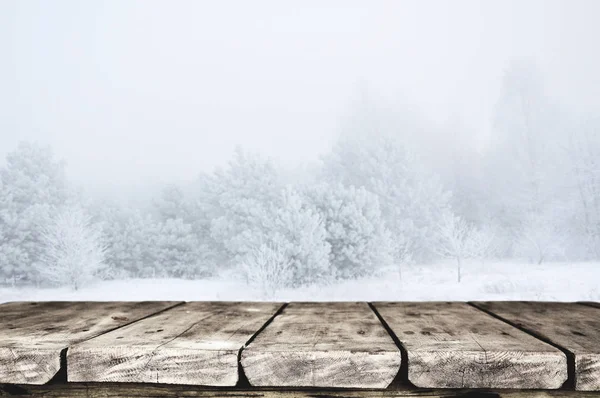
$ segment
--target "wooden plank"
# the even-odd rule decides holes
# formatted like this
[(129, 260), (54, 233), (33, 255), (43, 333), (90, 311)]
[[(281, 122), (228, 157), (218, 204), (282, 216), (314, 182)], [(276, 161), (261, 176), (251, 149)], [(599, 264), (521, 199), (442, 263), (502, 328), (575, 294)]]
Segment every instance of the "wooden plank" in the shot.
[(88, 339), (168, 308), (179, 303), (173, 302), (13, 302), (0, 305), (0, 383), (16, 383), (43, 384), (52, 379), (60, 369), (61, 352), (70, 345)]
[(498, 316), (555, 344), (568, 352), (573, 356), (574, 366), (574, 381), (576, 389), (582, 391), (593, 391), (600, 390), (600, 309), (574, 303), (526, 302), (481, 302), (474, 304)]
[(242, 352), (241, 363), (250, 384), (256, 386), (301, 387), (385, 388), (390, 384), (399, 371), (401, 359), (400, 351), (376, 316), (366, 303), (292, 303), (287, 306), (279, 316)]
[(375, 308), (406, 349), (408, 362), (408, 380), (418, 387), (435, 388), (488, 388), (555, 389), (561, 387), (567, 379), (567, 363), (565, 355), (559, 350), (491, 316), (464, 303), (450, 303), (431, 302), (427, 303), (375, 303)]
[(238, 380), (238, 353), (247, 342), (277, 311), (283, 304), (277, 303), (197, 302), (190, 302), (181, 306), (120, 329), (112, 333), (108, 333), (70, 348), (67, 354), (68, 381), (83, 382), (133, 382), (225, 386), (234, 386)]
[(600, 392), (581, 392), (570, 390), (505, 390), (423, 389), (404, 387), (396, 389), (372, 390), (367, 389), (355, 390), (308, 389), (300, 390), (283, 389), (221, 388), (200, 388), (196, 386), (153, 384), (108, 383), (67, 383), (36, 386), (20, 385), (0, 385), (0, 397), (8, 396), (58, 398), (77, 398), (81, 397), (94, 398), (178, 398), (182, 397), (209, 398), (358, 398), (600, 398)]
[(581, 304), (597, 308), (600, 308), (600, 303), (598, 302), (582, 301), (577, 303)]

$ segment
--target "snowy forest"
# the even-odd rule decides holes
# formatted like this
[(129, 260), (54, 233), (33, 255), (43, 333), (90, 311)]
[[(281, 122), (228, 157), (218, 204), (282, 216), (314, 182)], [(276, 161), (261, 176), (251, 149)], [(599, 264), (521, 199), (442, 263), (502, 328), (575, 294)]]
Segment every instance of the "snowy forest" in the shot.
[(226, 165), (209, 172), (199, 171), (194, 182), (160, 185), (142, 206), (134, 206), (95, 198), (68, 180), (68, 165), (53, 154), (52, 148), (35, 142), (23, 142), (9, 152), (0, 169), (0, 283), (4, 286), (66, 286), (76, 290), (100, 280), (152, 278), (206, 279), (232, 272), (243, 277), (244, 282), (271, 291), (281, 288), (298, 288), (373, 276), (390, 269), (400, 274), (416, 263), (426, 267), (441, 261), (452, 264), (455, 282), (460, 284), (465, 264), (513, 261), (528, 266), (558, 262), (600, 261), (600, 115), (571, 115), (547, 89), (533, 62), (515, 61), (507, 65), (490, 126), (491, 136), (478, 146), (460, 126), (431, 126), (424, 118), (380, 101), (375, 95), (360, 95), (348, 111), (333, 147), (312, 164), (291, 170), (267, 157), (238, 146)]

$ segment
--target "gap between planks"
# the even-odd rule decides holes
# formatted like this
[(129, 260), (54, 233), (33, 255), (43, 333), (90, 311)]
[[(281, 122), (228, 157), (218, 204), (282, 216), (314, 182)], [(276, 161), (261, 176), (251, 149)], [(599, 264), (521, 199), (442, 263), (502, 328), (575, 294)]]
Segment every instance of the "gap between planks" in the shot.
[(480, 307), (502, 320), (518, 328), (523, 329), (541, 340), (548, 341), (568, 354), (566, 356), (572, 360), (569, 367), (570, 383), (569, 387), (579, 391), (600, 391), (600, 349), (598, 345), (600, 338), (600, 319), (599, 304), (595, 303), (536, 302), (526, 301), (508, 302), (474, 302), (475, 306)]
[(398, 376), (401, 360), (401, 351), (367, 302), (292, 302), (274, 320), (242, 353), (241, 364), (251, 385), (257, 387), (271, 387), (292, 388), (296, 387), (343, 388), (386, 388)]
[(566, 358), (562, 352), (538, 339), (462, 302), (379, 302), (372, 304), (407, 352), (408, 380), (416, 386), (423, 388), (509, 388), (532, 389), (558, 389), (567, 378)]
[(399, 370), (397, 375), (392, 382), (390, 386), (394, 386), (404, 384), (409, 384), (410, 382), (408, 379), (408, 358), (407, 351), (402, 342), (398, 338), (398, 337), (393, 331), (385, 320), (377, 310), (373, 303), (369, 301), (368, 305), (377, 317), (382, 325), (390, 336), (399, 349), (401, 354), (401, 361)]
[(73, 346), (67, 351), (68, 382), (130, 382), (181, 384), (213, 386), (235, 386), (243, 375), (240, 371), (239, 358), (242, 348), (280, 312), (283, 303), (253, 302), (186, 302), (177, 308), (135, 323), (119, 330)]
[(0, 329), (0, 382), (43, 384), (51, 381), (60, 381), (64, 374), (60, 367), (64, 364), (65, 349), (76, 343), (85, 341), (134, 322), (138, 320), (176, 306), (181, 302), (158, 302), (154, 301), (136, 302), (78, 302), (57, 301), (53, 302), (11, 302), (0, 305), (0, 323), (5, 327)]
[[(273, 322), (276, 317), (280, 315), (285, 308), (290, 303), (283, 303), (277, 310), (248, 340), (238, 351), (237, 356), (237, 367), (239, 376), (238, 387), (245, 387), (249, 385), (242, 366), (241, 361), (242, 352)], [(403, 354), (401, 370), (397, 375), (398, 380), (405, 381), (404, 374), (404, 369), (407, 369), (408, 362), (405, 360), (406, 356), (406, 350), (403, 344), (389, 326), (386, 321), (377, 310), (373, 304), (369, 302), (368, 306), (375, 315), (383, 327)], [(570, 352), (561, 346), (556, 344), (550, 340), (526, 328), (521, 327), (491, 312), (479, 307), (476, 303), (467, 303), (472, 307), (486, 314), (502, 321), (517, 329), (551, 345), (567, 354), (567, 358), (571, 357), (571, 364), (573, 359)], [(135, 319), (125, 324), (110, 330), (106, 330), (91, 338), (92, 339), (117, 330), (129, 325), (136, 323), (170, 310), (185, 304), (185, 302), (180, 302), (169, 307), (143, 317), (139, 319)], [(68, 375), (60, 376), (60, 370), (52, 380), (53, 383), (61, 383)], [(569, 368), (569, 382), (572, 382), (574, 372), (570, 365)], [(579, 303), (584, 306), (598, 307), (598, 303)], [(61, 370), (64, 363), (61, 359)], [(571, 387), (568, 383), (563, 387)], [(65, 354), (69, 347), (63, 350)]]
[[(56, 384), (67, 383), (68, 377), (67, 354), (70, 347), (66, 347), (61, 351), (60, 358), (60, 368), (56, 375), (47, 383), (49, 384)], [(121, 328), (132, 324), (138, 322), (142, 321), (151, 317), (185, 304), (185, 301), (181, 301), (176, 303), (170, 307), (168, 307), (151, 314), (149, 314), (139, 319), (132, 320), (131, 322), (121, 325), (116, 328), (111, 330), (107, 330), (85, 341), (87, 341), (111, 332), (116, 331)]]
[(250, 384), (242, 366), (241, 361), (241, 356), (244, 349), (265, 329), (268, 325), (272, 323), (275, 318), (286, 308), (289, 303), (287, 302), (281, 305), (280, 307), (266, 323), (252, 335), (248, 341), (242, 346), (238, 352), (237, 360), (238, 362), (238, 380), (237, 387), (241, 388), (244, 387), (250, 387)]
[(567, 379), (561, 388), (565, 389), (575, 389), (575, 361), (573, 353), (544, 336), (530, 329), (521, 326), (480, 306), (477, 302), (467, 302), (467, 304), (497, 319), (506, 323), (511, 326), (528, 334), (554, 347), (563, 352), (567, 359)]

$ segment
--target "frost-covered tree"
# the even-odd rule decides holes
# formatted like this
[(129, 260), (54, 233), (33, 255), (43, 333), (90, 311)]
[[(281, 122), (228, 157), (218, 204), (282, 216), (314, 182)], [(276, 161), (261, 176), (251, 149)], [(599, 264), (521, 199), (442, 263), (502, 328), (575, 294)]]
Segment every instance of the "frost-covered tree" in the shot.
[(97, 226), (91, 223), (91, 217), (80, 208), (55, 209), (48, 222), (41, 226), (41, 242), (44, 249), (42, 259), (37, 265), (39, 273), (44, 281), (61, 286), (69, 286), (76, 290), (93, 280), (105, 266), (104, 259), (105, 248), (103, 244), (101, 229)]
[(242, 271), (248, 283), (259, 288), (262, 293), (265, 297), (272, 297), (276, 291), (285, 287), (293, 285), (295, 281), (295, 270), (292, 264), (292, 260), (287, 249), (285, 248), (285, 244), (275, 241), (276, 242), (264, 243), (247, 253), (242, 263)]
[[(551, 212), (562, 207), (567, 180), (562, 147), (566, 145), (565, 123), (559, 108), (553, 103), (545, 91), (541, 76), (533, 64), (525, 61), (514, 61), (505, 73), (501, 95), (495, 110), (490, 149), (487, 155), (486, 177), (488, 182), (487, 200), (493, 218), (500, 220), (504, 235), (512, 244), (506, 245), (509, 251), (504, 255), (538, 251), (538, 239), (525, 239), (524, 235), (531, 236), (541, 233), (545, 235), (544, 239), (553, 239), (551, 231), (557, 231), (565, 228), (564, 212)], [(542, 246), (555, 246), (549, 243)]]
[(463, 261), (466, 259), (484, 259), (493, 253), (494, 236), (488, 229), (480, 229), (475, 226), (470, 224), (460, 217), (449, 212), (444, 214), (438, 224), (438, 229), (437, 233), (439, 241), (435, 248), (436, 252), (442, 257), (456, 260), (457, 270), (457, 281), (461, 283)]
[(194, 208), (192, 201), (182, 187), (174, 184), (169, 184), (162, 189), (159, 196), (153, 202), (153, 208), (156, 213), (158, 220), (162, 222), (172, 219), (180, 219), (188, 223), (191, 222), (194, 216)]
[(482, 263), (487, 260), (497, 255), (498, 248), (497, 241), (497, 235), (493, 228), (489, 226), (477, 226), (473, 225), (467, 243), (467, 251), (470, 258), (481, 260)]
[(162, 272), (171, 277), (186, 278), (195, 278), (207, 275), (211, 271), (206, 264), (205, 259), (206, 247), (198, 238), (194, 232), (191, 224), (186, 223), (180, 218), (171, 218), (160, 224), (160, 229), (157, 234), (156, 239), (156, 257), (155, 262), (158, 268), (163, 268)]
[(161, 225), (149, 214), (145, 213), (138, 209), (126, 209), (124, 213), (114, 218), (110, 223), (104, 224), (107, 237), (107, 259), (112, 270), (117, 276), (142, 277), (156, 277), (165, 276), (165, 266), (158, 263), (158, 247), (157, 243)]
[(281, 191), (279, 198), (269, 209), (269, 216), (262, 223), (263, 227), (261, 234), (262, 245), (266, 244), (284, 251), (293, 277), (287, 282), (292, 286), (298, 286), (315, 283), (331, 275), (330, 258), (331, 245), (328, 240), (327, 223), (325, 217), (321, 215), (303, 195), (292, 188), (288, 187)]
[(151, 214), (150, 209), (140, 209), (122, 208), (118, 206), (103, 203), (96, 206), (96, 219), (100, 220), (100, 224), (106, 239), (106, 262), (108, 266), (106, 276), (110, 278), (137, 277), (171, 277), (192, 278), (204, 276), (210, 273), (209, 264), (205, 260), (208, 250), (205, 244), (195, 232), (191, 224), (178, 217), (159, 221)]
[(455, 260), (457, 264), (457, 281), (461, 283), (461, 271), (463, 260), (469, 255), (468, 248), (468, 244), (469, 236), (472, 230), (470, 226), (463, 220), (459, 217), (447, 212), (438, 223), (438, 229), (439, 243), (435, 248), (436, 252), (443, 258), (451, 258)]
[(324, 157), (324, 174), (328, 180), (346, 186), (364, 187), (368, 191), (376, 195), (380, 204), (382, 216), (386, 222), (395, 244), (394, 255), (397, 262), (409, 252), (418, 260), (430, 258), (436, 242), (431, 239), (435, 236), (436, 223), (449, 207), (450, 193), (446, 191), (439, 180), (399, 138), (390, 132), (363, 134), (359, 131), (353, 134), (343, 134), (335, 144), (332, 151)]
[(275, 245), (284, 252), (294, 276), (285, 283), (296, 286), (314, 282), (329, 272), (329, 247), (325, 239), (326, 232), (323, 220), (309, 205), (301, 194), (291, 187), (286, 188), (273, 162), (255, 155), (245, 153), (239, 148), (226, 168), (218, 169), (215, 173), (201, 176), (195, 196), (195, 209), (197, 216), (194, 226), (198, 236), (202, 236), (208, 226), (210, 233), (209, 239), (202, 239), (212, 261), (222, 267), (246, 264), (250, 255), (266, 245), (271, 248)]
[(556, 221), (555, 216), (558, 212), (546, 209), (546, 212), (531, 212), (525, 215), (524, 219), (520, 222), (520, 228), (516, 233), (515, 255), (526, 258), (532, 263), (541, 264), (545, 261), (560, 259), (564, 259), (565, 255), (566, 243), (569, 233), (564, 226), (560, 226)]
[(391, 236), (385, 225), (379, 205), (378, 197), (364, 188), (346, 187), (341, 184), (321, 184), (308, 189), (308, 195), (312, 204), (324, 220), (327, 233), (326, 239), (331, 247), (330, 262), (338, 277), (345, 278), (357, 277), (371, 274), (380, 268), (391, 264), (394, 247)]
[(124, 227), (128, 216), (125, 209), (121, 205), (104, 200), (99, 200), (89, 204), (88, 211), (92, 217), (92, 221), (101, 228), (106, 248), (105, 255), (105, 261), (106, 265), (101, 274), (102, 279), (121, 279), (130, 276), (126, 270), (122, 260), (125, 254), (122, 251), (124, 247), (123, 236)]
[(239, 149), (235, 153), (234, 157), (226, 168), (217, 170), (213, 175), (205, 177), (204, 206), (211, 216), (210, 234), (222, 255), (222, 261), (231, 264), (238, 263), (251, 250), (263, 243), (263, 223), (271, 216), (271, 208), (278, 202), (283, 185), (273, 163), (256, 155), (248, 154)]
[(212, 272), (216, 262), (212, 255), (214, 243), (210, 236), (210, 216), (202, 213), (200, 204), (186, 188), (171, 184), (162, 189), (159, 197), (153, 201), (153, 209), (158, 221), (160, 230), (157, 235), (157, 260), (164, 268), (167, 275), (177, 277), (193, 278), (208, 274)]
[(0, 178), (0, 274), (5, 282), (9, 282), (14, 286), (27, 269), (21, 268), (21, 264), (28, 264), (28, 253), (21, 244), (27, 236), (27, 230), (25, 226), (21, 224), (18, 213), (12, 200), (11, 191), (3, 183)]
[(571, 193), (570, 200), (573, 215), (571, 234), (571, 245), (576, 247), (574, 254), (580, 258), (589, 259), (600, 259), (600, 118), (589, 118), (570, 130), (566, 150), (568, 161), (568, 176), (572, 184), (567, 191)]
[(17, 149), (7, 155), (6, 166), (0, 169), (0, 226), (3, 236), (0, 246), (0, 270), (5, 278), (15, 282), (20, 281), (26, 283), (36, 282), (38, 278), (37, 269), (42, 256), (43, 245), (41, 244), (40, 227), (50, 216), (50, 209), (72, 202), (72, 193), (68, 186), (64, 171), (64, 163), (55, 160), (49, 148), (29, 143), (21, 143)]

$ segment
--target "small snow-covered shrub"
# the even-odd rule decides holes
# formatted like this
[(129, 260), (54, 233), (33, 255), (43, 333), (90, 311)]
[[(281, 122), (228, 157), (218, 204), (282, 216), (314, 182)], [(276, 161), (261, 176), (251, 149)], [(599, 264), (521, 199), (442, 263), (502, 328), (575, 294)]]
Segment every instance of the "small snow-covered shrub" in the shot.
[(42, 280), (60, 286), (69, 286), (76, 290), (92, 280), (105, 268), (105, 248), (102, 243), (101, 229), (91, 223), (91, 218), (80, 208), (66, 208), (50, 217), (49, 221), (41, 227), (41, 240), (43, 247), (43, 255), (38, 270)]
[(439, 242), (435, 249), (438, 255), (444, 258), (455, 259), (457, 266), (457, 281), (461, 283), (461, 268), (465, 259), (478, 259), (483, 260), (489, 257), (494, 251), (494, 234), (490, 230), (484, 229), (480, 229), (468, 223), (463, 219), (450, 213), (446, 213), (438, 224), (438, 236)]
[(519, 257), (526, 258), (532, 263), (541, 264), (546, 261), (553, 260), (563, 260), (565, 256), (565, 245), (567, 240), (568, 234), (556, 221), (552, 214), (529, 214), (524, 218), (516, 239), (516, 253)]
[(242, 271), (248, 283), (259, 288), (263, 295), (268, 297), (273, 295), (279, 289), (290, 285), (294, 276), (294, 270), (292, 261), (288, 255), (284, 246), (278, 242), (273, 242), (268, 244), (263, 244), (253, 249), (246, 255), (242, 265)]

